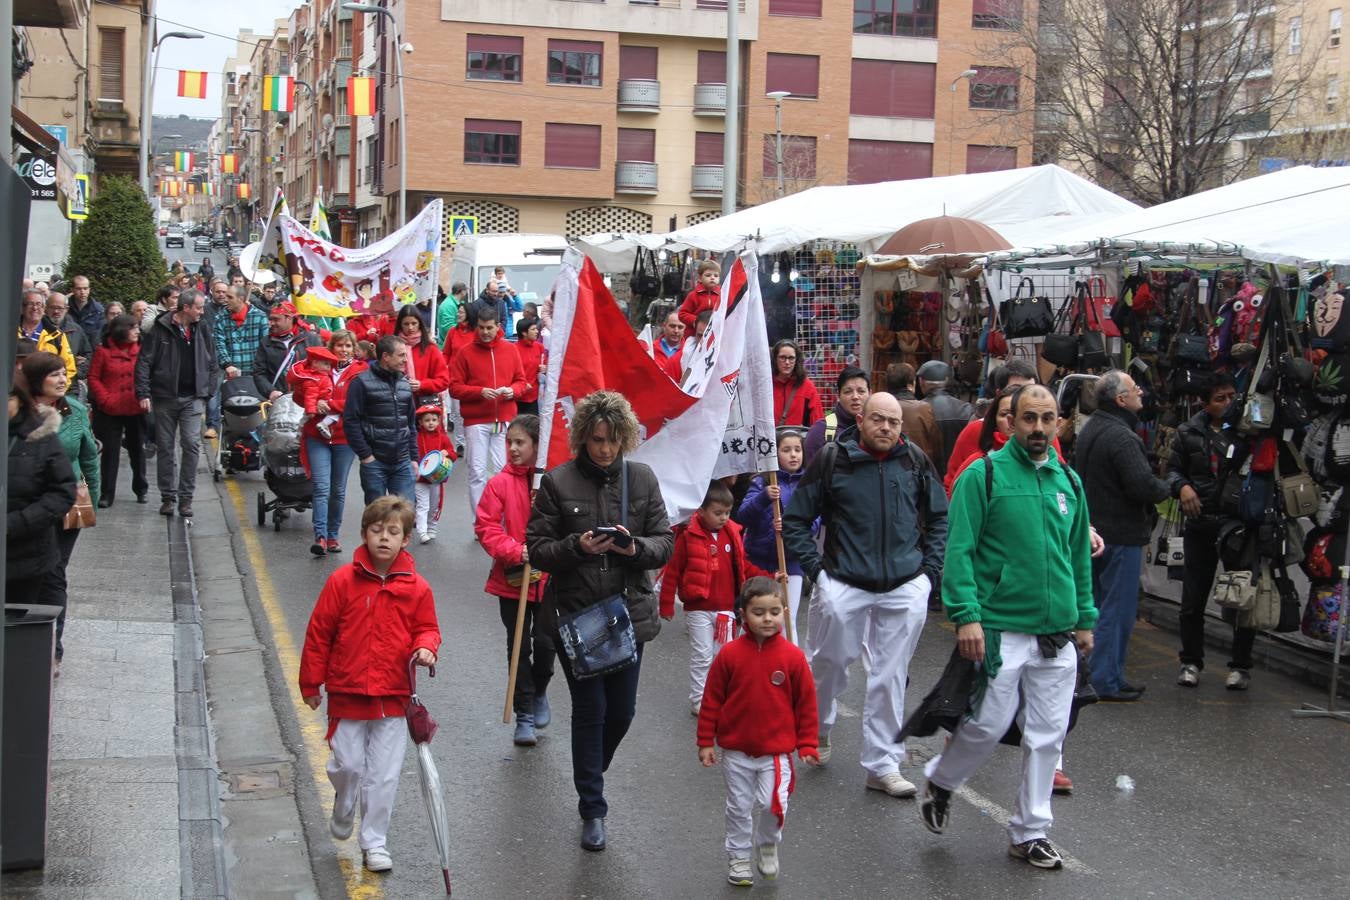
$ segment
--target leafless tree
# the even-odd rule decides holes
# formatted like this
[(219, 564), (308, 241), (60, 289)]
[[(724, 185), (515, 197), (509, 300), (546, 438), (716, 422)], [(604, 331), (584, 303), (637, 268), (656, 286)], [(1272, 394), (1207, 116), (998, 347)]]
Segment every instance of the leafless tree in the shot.
[[(1173, 200), (1253, 172), (1254, 157), (1268, 153), (1270, 140), (1297, 117), (1299, 100), (1309, 89), (1314, 54), (1276, 53), (1276, 40), (1285, 40), (1284, 23), (1299, 12), (1300, 0), (1047, 0), (1023, 15), (1021, 0), (999, 0), (1007, 10), (985, 24), (979, 59), (998, 59), (1030, 55), (1036, 59), (1035, 71), (1019, 73), (1018, 90), (1035, 98), (1034, 161), (1061, 163), (1138, 202), (1149, 204)], [(971, 83), (972, 108), (977, 106), (988, 81), (978, 74)], [(993, 108), (981, 116), (988, 122), (1010, 114)]]
[[(747, 152), (747, 165), (741, 181), (741, 198), (745, 205), (754, 205), (778, 198), (776, 147), (776, 133), (764, 134), (762, 145), (762, 159), (755, 160), (753, 152)], [(783, 134), (783, 164), (784, 196), (820, 185), (821, 181), (817, 174), (816, 138)]]

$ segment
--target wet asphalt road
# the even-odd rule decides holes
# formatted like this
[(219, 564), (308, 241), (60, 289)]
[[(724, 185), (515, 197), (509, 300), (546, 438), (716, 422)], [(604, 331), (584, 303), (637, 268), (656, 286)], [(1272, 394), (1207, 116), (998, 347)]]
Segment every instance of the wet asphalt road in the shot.
[[(786, 898), (899, 897), (1350, 897), (1350, 837), (1344, 824), (1350, 799), (1350, 726), (1330, 720), (1294, 720), (1289, 710), (1322, 695), (1289, 679), (1258, 670), (1248, 694), (1224, 691), (1223, 654), (1214, 651), (1198, 690), (1177, 688), (1174, 637), (1141, 624), (1131, 648), (1131, 680), (1148, 686), (1144, 703), (1087, 708), (1066, 746), (1067, 770), (1077, 786), (1072, 798), (1056, 798), (1053, 840), (1069, 860), (1068, 870), (1044, 873), (1009, 858), (1000, 822), (1015, 795), (1021, 753), (1003, 747), (969, 785), (944, 836), (929, 835), (920, 824), (916, 803), (865, 790), (859, 765), (861, 673), (855, 666), (828, 769), (813, 771), (798, 764), (799, 784), (789, 809), (778, 882), (758, 882), (753, 892)], [(607, 777), (609, 849), (599, 854), (582, 852), (571, 776), (566, 685), (559, 673), (550, 690), (555, 720), (535, 749), (514, 748), (501, 717), (505, 688), (505, 635), (495, 600), (482, 593), (489, 562), (471, 536), (463, 468), (451, 476), (439, 541), (411, 549), (434, 590), (444, 641), (437, 679), (421, 684), (423, 698), (442, 726), (433, 746), (450, 807), (455, 896), (469, 898), (669, 898), (744, 895), (725, 883), (721, 773), (699, 767), (687, 701), (687, 645), (679, 615), (646, 650), (636, 720)], [(322, 775), (322, 746), (304, 740), (299, 723), (319, 716), (301, 707), (293, 671), (284, 664), (275, 702), (286, 735), (299, 755), (298, 798), (322, 896), (434, 897), (440, 895), (440, 878), (411, 751), (407, 757), (389, 841), (396, 869), (383, 877), (360, 872), (354, 841), (334, 842), (325, 825), (331, 789)], [(285, 631), (298, 649), (313, 599), (338, 559), (311, 559), (308, 514), (290, 519), (278, 533), (253, 522), (254, 498), (263, 480), (254, 472), (221, 486), (242, 571), (264, 571), (275, 615), (259, 608), (258, 619)], [(936, 679), (951, 648), (952, 634), (937, 614), (931, 617), (911, 670), (911, 709)], [(349, 550), (359, 539), (360, 492), (353, 472), (342, 538)], [(921, 782), (919, 763), (941, 746), (937, 736), (913, 744), (906, 777)], [(1134, 792), (1116, 790), (1121, 773), (1136, 780)], [(255, 540), (241, 541), (240, 528), (253, 530)]]

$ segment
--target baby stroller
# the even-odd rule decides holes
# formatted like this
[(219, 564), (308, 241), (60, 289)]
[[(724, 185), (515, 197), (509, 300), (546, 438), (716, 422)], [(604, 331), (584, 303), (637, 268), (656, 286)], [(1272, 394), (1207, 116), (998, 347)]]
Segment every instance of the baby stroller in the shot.
[(258, 431), (264, 420), (262, 398), (258, 397), (256, 387), (252, 379), (247, 377), (238, 377), (227, 381), (221, 386), (222, 428), (218, 467), (213, 473), (218, 481), (220, 468), (228, 475), (257, 470), (261, 465)]
[(257, 520), (260, 527), (265, 526), (268, 514), (271, 513), (274, 530), (280, 531), (282, 522), (288, 517), (290, 511), (306, 511), (312, 504), (313, 486), (301, 463), (300, 456), (301, 427), (306, 413), (287, 393), (270, 403), (262, 429), (261, 456), (264, 478), (275, 499), (268, 501), (266, 491), (260, 491), (257, 496)]

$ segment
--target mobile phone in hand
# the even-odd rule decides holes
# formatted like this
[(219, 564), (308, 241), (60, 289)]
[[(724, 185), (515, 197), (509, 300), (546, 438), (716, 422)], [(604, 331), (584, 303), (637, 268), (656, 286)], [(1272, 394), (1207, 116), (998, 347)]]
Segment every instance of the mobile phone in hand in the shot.
[(632, 544), (632, 539), (631, 535), (625, 533), (614, 526), (604, 525), (593, 527), (592, 533), (598, 536), (612, 538), (614, 546), (621, 549), (626, 549)]

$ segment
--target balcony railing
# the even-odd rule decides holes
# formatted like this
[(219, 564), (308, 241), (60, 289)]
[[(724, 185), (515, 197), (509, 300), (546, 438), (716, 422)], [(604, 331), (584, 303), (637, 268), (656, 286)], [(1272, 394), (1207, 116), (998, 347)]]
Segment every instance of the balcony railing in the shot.
[(711, 83), (707, 84), (696, 84), (694, 91), (694, 104), (693, 113), (697, 116), (725, 116), (727, 100), (727, 85), (723, 83)]
[(343, 43), (337, 48), (336, 55), (337, 59), (351, 59), (352, 55), (352, 43)]
[(660, 82), (652, 79), (626, 79), (620, 81), (618, 87), (618, 112), (657, 112), (660, 108)]
[(350, 127), (351, 121), (351, 116), (343, 114), (335, 116), (335, 127), (337, 128)]
[(1271, 114), (1267, 109), (1250, 113), (1236, 118), (1234, 122), (1234, 129), (1236, 134), (1266, 133), (1270, 131), (1271, 123)]
[(724, 171), (722, 165), (693, 165), (691, 176), (691, 197), (722, 197), (724, 184)]
[[(615, 189), (617, 193), (638, 194), (656, 194), (658, 190), (658, 165), (652, 162), (632, 161), (617, 161), (615, 173)], [(720, 187), (720, 176), (718, 182)]]

